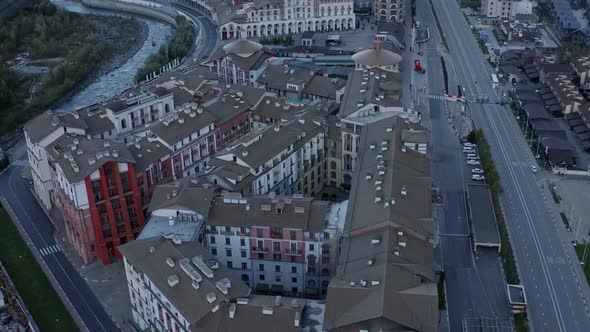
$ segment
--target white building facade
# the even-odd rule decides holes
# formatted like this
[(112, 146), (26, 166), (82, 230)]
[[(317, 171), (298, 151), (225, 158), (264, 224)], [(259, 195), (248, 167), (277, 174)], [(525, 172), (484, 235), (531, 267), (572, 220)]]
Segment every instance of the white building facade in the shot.
[(251, 3), (243, 4), (241, 8), (237, 9), (235, 17), (220, 26), (220, 35), (222, 39), (238, 38), (242, 36), (251, 37), (261, 37), (279, 35), (301, 34), (305, 31), (335, 31), (355, 29), (355, 17), (352, 0), (284, 0), (280, 2), (255, 1)]

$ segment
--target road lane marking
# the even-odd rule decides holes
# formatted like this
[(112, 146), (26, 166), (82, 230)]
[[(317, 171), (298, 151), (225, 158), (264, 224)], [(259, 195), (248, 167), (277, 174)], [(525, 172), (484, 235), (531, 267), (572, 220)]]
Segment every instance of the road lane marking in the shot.
[(61, 251), (61, 247), (57, 244), (53, 244), (39, 250), (41, 253), (43, 257), (53, 254), (57, 253), (57, 252)]

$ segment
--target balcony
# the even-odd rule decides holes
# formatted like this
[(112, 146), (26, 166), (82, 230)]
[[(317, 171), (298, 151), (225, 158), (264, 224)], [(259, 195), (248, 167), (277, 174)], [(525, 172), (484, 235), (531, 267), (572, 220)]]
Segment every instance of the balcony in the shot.
[(291, 256), (301, 256), (302, 254), (302, 250), (296, 249), (285, 249), (284, 252), (286, 255)]
[(212, 228), (214, 229), (207, 230), (207, 234), (213, 234), (215, 235), (220, 233), (216, 230), (218, 229)]
[(254, 246), (251, 251), (253, 253), (268, 253), (269, 251), (269, 249), (264, 247), (260, 247)]

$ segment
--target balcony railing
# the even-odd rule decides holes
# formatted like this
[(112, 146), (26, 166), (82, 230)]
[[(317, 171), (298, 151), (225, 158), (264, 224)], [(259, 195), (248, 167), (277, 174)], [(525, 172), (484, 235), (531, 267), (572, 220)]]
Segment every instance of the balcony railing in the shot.
[(269, 251), (269, 249), (264, 247), (260, 247), (254, 246), (251, 251), (253, 252), (251, 253), (268, 253)]
[(285, 249), (284, 251), (286, 255), (291, 256), (298, 256), (302, 255), (302, 250), (296, 249)]

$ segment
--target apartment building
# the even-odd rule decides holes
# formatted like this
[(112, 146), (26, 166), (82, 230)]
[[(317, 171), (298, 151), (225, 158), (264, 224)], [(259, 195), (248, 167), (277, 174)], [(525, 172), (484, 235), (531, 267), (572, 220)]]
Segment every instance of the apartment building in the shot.
[(323, 329), (327, 331), (377, 331), (381, 330), (436, 331), (438, 326), (438, 301), (433, 262), (433, 236), (434, 230), (432, 213), (430, 160), (427, 155), (405, 147), (402, 140), (403, 130), (409, 129), (404, 118), (394, 116), (368, 124), (366, 130), (362, 131), (360, 142), (362, 146), (353, 180), (336, 274), (329, 284), (327, 295)]
[(207, 220), (206, 233), (206, 246), (215, 257), (259, 293), (277, 294), (281, 295), (321, 297), (326, 294), (328, 283), (335, 269), (335, 260), (338, 242), (346, 212), (346, 204), (331, 204), (300, 195), (286, 196), (262, 196), (244, 197), (238, 193), (227, 193), (221, 198), (214, 200)]
[(274, 55), (263, 49), (262, 45), (258, 43), (244, 39), (241, 39), (219, 47), (216, 50), (203, 65), (208, 67), (219, 76), (222, 82), (233, 84), (244, 84), (250, 86), (257, 86), (256, 82), (258, 78), (268, 65), (268, 60)]
[(306, 307), (307, 300), (301, 299), (256, 295), (252, 294), (251, 289), (213, 256), (200, 244), (194, 241), (190, 242), (174, 241), (159, 237), (154, 239), (137, 240), (122, 246), (120, 250), (124, 256), (125, 269), (134, 326), (139, 330), (156, 331), (193, 332), (202, 331), (265, 331), (270, 326), (277, 330), (290, 332), (301, 331), (302, 323), (302, 315)]
[(277, 96), (285, 98), (291, 102), (296, 103), (304, 103), (316, 100), (332, 100), (339, 102), (344, 92), (344, 88), (347, 80), (319, 75), (312, 71), (298, 68), (289, 68), (288, 66), (268, 65), (257, 80), (258, 85), (269, 91), (276, 93)]
[(534, 5), (533, 1), (525, 0), (482, 0), (481, 5), (481, 12), (482, 16), (489, 18), (496, 18), (503, 21), (513, 20), (519, 15), (531, 15)]
[(72, 134), (64, 134), (46, 148), (51, 169), (53, 185), (53, 194), (56, 198), (53, 202), (62, 213), (65, 221), (65, 228), (69, 241), (86, 264), (99, 260), (106, 265), (121, 257), (116, 247), (136, 238), (144, 224), (143, 209), (135, 169), (135, 158), (124, 144), (114, 144), (109, 140), (94, 139)]
[(413, 111), (404, 109), (401, 102), (402, 88), (401, 73), (375, 68), (373, 69), (357, 69), (349, 77), (339, 114), (340, 122), (342, 154), (342, 185), (346, 188), (350, 188), (356, 167), (360, 144), (360, 139), (363, 129), (368, 125), (386, 118), (397, 116), (404, 117), (407, 121), (415, 123), (419, 122), (419, 115)]
[[(249, 187), (247, 191), (258, 195), (273, 192), (277, 194), (291, 194), (299, 192), (309, 195), (321, 191), (325, 183), (325, 154), (324, 139), (325, 135), (324, 120), (321, 116), (322, 105), (318, 103), (319, 109), (314, 109), (291, 121), (266, 127), (260, 130), (253, 131), (217, 154), (215, 158), (220, 160), (222, 164), (233, 163), (235, 169), (248, 170), (248, 176), (238, 177), (235, 185), (242, 188)], [(223, 175), (215, 173), (213, 167), (199, 175), (212, 181), (223, 180)], [(230, 188), (234, 191), (241, 191), (236, 188)], [(248, 179), (249, 183), (242, 183)]]
[(405, 0), (375, 0), (374, 3), (373, 13), (376, 21), (385, 22), (394, 22), (403, 23), (405, 16), (405, 5), (404, 7)]
[(221, 39), (228, 39), (244, 37), (262, 37), (280, 35), (300, 34), (306, 31), (335, 31), (355, 29), (355, 17), (352, 0), (285, 0), (272, 2), (261, 0), (256, 0), (251, 2), (235, 6), (230, 17), (223, 22), (218, 22)]

